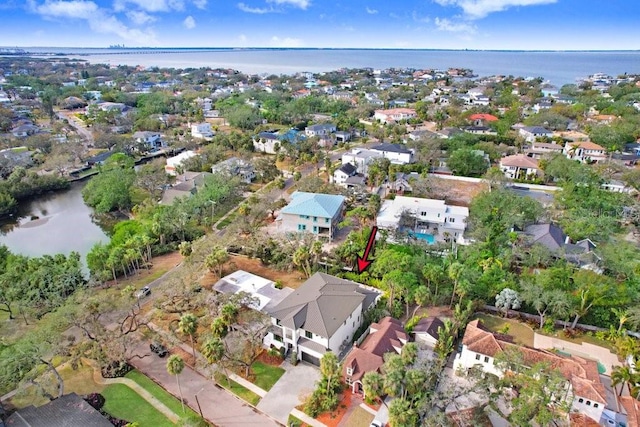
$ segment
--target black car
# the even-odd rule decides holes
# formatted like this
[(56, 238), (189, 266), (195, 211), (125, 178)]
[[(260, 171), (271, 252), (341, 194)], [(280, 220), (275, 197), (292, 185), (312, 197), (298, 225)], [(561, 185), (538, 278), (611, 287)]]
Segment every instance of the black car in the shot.
[(153, 341), (150, 345), (150, 350), (154, 353), (156, 353), (159, 357), (163, 358), (164, 357), (168, 354), (168, 351), (166, 347), (160, 343), (154, 342)]

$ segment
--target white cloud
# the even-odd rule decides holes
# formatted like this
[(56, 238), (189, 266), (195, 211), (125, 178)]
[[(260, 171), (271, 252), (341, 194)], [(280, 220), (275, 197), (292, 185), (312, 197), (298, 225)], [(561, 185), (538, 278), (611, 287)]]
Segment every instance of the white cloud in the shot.
[(378, 12), (378, 10), (369, 8), (370, 7), (366, 7), (366, 12), (369, 14), (377, 14)]
[(139, 26), (140, 26), (156, 21), (155, 17), (150, 15), (143, 11), (127, 11), (126, 14), (130, 21)]
[(436, 17), (434, 21), (438, 30), (443, 31), (453, 32), (468, 33), (475, 33), (476, 29), (475, 26), (465, 23), (458, 22), (458, 23), (453, 22), (448, 19), (444, 18), (441, 19)]
[(207, 6), (207, 0), (193, 0), (193, 3), (198, 9), (205, 10)]
[(280, 38), (274, 35), (271, 39), (271, 45), (274, 47), (280, 47), (289, 48), (302, 47), (304, 42), (300, 39), (285, 37), (287, 38)]
[(247, 13), (262, 14), (273, 12), (273, 10), (269, 8), (263, 8), (251, 7), (243, 3), (238, 3), (237, 6), (240, 10)]
[(191, 16), (187, 16), (183, 22), (183, 26), (188, 29), (192, 29), (196, 27), (196, 23), (194, 18)]
[(442, 6), (456, 6), (462, 9), (468, 19), (480, 19), (485, 17), (491, 13), (503, 11), (512, 7), (541, 5), (557, 3), (557, 0), (431, 0)]
[(284, 5), (288, 5), (299, 8), (305, 10), (306, 10), (311, 3), (310, 0), (267, 0), (267, 2), (272, 3), (279, 5), (283, 4)]
[(108, 10), (98, 7), (98, 5), (92, 1), (82, 0), (47, 0), (41, 4), (32, 1), (29, 2), (29, 10), (45, 18), (55, 18), (80, 19), (86, 21), (92, 31), (105, 34), (112, 34), (128, 41), (146, 45), (158, 45), (155, 33), (150, 28), (144, 29), (130, 28), (113, 15)]
[(184, 9), (184, 0), (114, 0), (114, 10), (119, 11), (124, 11), (128, 9), (127, 3), (130, 3), (147, 12), (168, 12), (174, 10), (180, 11)]
[(423, 17), (419, 15), (416, 11), (413, 11), (412, 14), (412, 18), (415, 22), (424, 23), (428, 23), (432, 20), (427, 16), (428, 17)]

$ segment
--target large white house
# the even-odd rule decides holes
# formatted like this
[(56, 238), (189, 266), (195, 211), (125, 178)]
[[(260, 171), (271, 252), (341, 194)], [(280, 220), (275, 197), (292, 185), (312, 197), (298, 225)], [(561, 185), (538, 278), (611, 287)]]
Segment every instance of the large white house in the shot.
[(204, 122), (204, 123), (191, 124), (191, 134), (193, 138), (203, 139), (210, 138), (214, 136), (214, 132), (213, 132), (209, 123)]
[(183, 162), (188, 159), (197, 155), (194, 151), (189, 150), (181, 153), (173, 157), (167, 158), (166, 162), (165, 171), (167, 174), (175, 176), (182, 172), (179, 170)]
[(319, 366), (320, 360), (328, 350), (339, 356), (345, 354), (356, 338), (355, 333), (361, 325), (366, 311), (374, 306), (381, 294), (377, 290), (346, 280), (318, 272), (313, 275), (298, 288), (270, 310), (272, 325), (263, 341), (265, 345), (285, 349), (287, 353), (296, 352), (296, 358)]
[(579, 161), (583, 163), (594, 163), (599, 161), (603, 161), (607, 159), (606, 149), (599, 145), (590, 141), (583, 141), (579, 142), (567, 142), (564, 147), (563, 152), (567, 158)]
[(382, 143), (375, 146), (371, 147), (371, 151), (377, 152), (381, 154), (381, 157), (389, 159), (391, 163), (396, 164), (405, 164), (412, 163), (414, 154), (413, 150), (409, 149), (403, 144), (386, 143)]
[(519, 129), (519, 134), (528, 142), (535, 142), (537, 138), (550, 138), (553, 136), (553, 132), (543, 127), (539, 126), (533, 126), (529, 127), (523, 127)]
[(342, 154), (342, 165), (349, 163), (356, 167), (357, 173), (363, 174), (366, 177), (368, 173), (368, 167), (375, 159), (382, 158), (383, 156), (382, 152), (365, 149), (358, 148), (354, 148), (349, 152)]
[(465, 207), (453, 206), (445, 204), (444, 200), (429, 199), (401, 196), (397, 196), (392, 200), (385, 200), (380, 209), (377, 219), (377, 227), (393, 231), (406, 232), (412, 237), (425, 240), (429, 243), (454, 241), (460, 244), (465, 244), (464, 232), (466, 228), (466, 220), (469, 215), (469, 210)]
[(540, 362), (547, 362), (551, 368), (558, 369), (567, 380), (566, 395), (556, 397), (571, 403), (571, 412), (580, 412), (597, 422), (601, 422), (607, 405), (607, 392), (600, 378), (596, 361), (590, 360), (575, 356), (563, 356), (552, 352), (514, 344), (507, 336), (495, 334), (483, 328), (479, 320), (473, 320), (467, 326), (462, 342), (462, 350), (456, 355), (453, 366), (455, 372), (465, 371), (477, 365), (485, 372), (501, 377), (505, 373), (495, 365), (495, 356), (509, 348), (516, 348), (522, 354), (525, 364), (534, 364)]
[(417, 117), (416, 111), (414, 109), (406, 108), (395, 108), (391, 109), (383, 109), (374, 111), (374, 118), (385, 124), (397, 122), (404, 120), (408, 120)]
[(539, 175), (539, 164), (537, 160), (522, 154), (517, 154), (515, 155), (507, 156), (500, 159), (499, 166), (500, 170), (504, 173), (505, 177), (512, 179), (519, 179), (524, 180), (529, 179), (533, 179)]

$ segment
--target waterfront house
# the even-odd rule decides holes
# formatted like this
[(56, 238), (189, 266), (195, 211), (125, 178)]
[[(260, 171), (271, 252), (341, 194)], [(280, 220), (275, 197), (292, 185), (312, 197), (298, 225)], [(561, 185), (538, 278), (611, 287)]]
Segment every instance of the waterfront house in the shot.
[(323, 273), (317, 272), (270, 310), (272, 324), (263, 341), (265, 345), (277, 348), (284, 348), (287, 354), (295, 352), (296, 358), (318, 366), (322, 357), (327, 351), (331, 351), (339, 357), (348, 351), (355, 337), (355, 333), (363, 323), (365, 312), (375, 305), (381, 294), (378, 290), (360, 284)]
[(312, 233), (317, 236), (332, 239), (342, 218), (345, 200), (344, 196), (327, 194), (302, 192), (297, 191), (292, 194), (290, 203), (281, 210), (277, 218), (278, 227), (280, 231), (287, 232)]
[(425, 240), (429, 243), (453, 241), (460, 244), (465, 244), (464, 232), (466, 228), (466, 220), (469, 215), (469, 210), (465, 207), (447, 205), (444, 200), (429, 199), (401, 196), (397, 196), (392, 200), (385, 200), (380, 209), (377, 219), (377, 227), (394, 232), (406, 233), (409, 237)]
[(405, 331), (401, 321), (388, 316), (383, 318), (379, 322), (370, 324), (367, 336), (360, 345), (354, 345), (351, 350), (347, 355), (342, 365), (342, 377), (346, 384), (350, 386), (352, 393), (361, 393), (364, 397), (364, 392), (362, 384), (362, 377), (368, 372), (379, 372), (384, 363), (384, 355), (388, 353), (393, 353), (400, 354), (404, 345), (409, 341), (409, 337)]

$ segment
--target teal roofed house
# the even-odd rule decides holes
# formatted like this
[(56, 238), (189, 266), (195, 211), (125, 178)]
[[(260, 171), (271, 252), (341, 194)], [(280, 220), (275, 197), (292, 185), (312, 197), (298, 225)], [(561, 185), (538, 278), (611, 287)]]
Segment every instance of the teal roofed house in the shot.
[(280, 214), (277, 219), (279, 229), (284, 232), (307, 232), (331, 239), (333, 238), (338, 225), (342, 217), (345, 199), (344, 196), (336, 195), (302, 192), (296, 191), (291, 196), (291, 202), (281, 210)]

